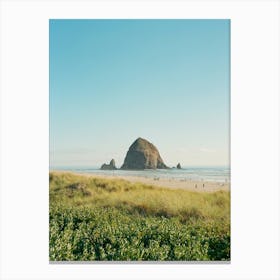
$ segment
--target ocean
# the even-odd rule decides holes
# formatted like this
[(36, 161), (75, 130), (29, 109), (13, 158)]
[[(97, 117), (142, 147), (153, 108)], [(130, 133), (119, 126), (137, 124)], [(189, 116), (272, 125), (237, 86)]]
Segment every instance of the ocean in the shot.
[(124, 176), (133, 176), (138, 177), (166, 179), (183, 180), (205, 181), (226, 182), (230, 182), (230, 167), (187, 167), (180, 169), (171, 169), (143, 170), (139, 171), (135, 170), (100, 170), (99, 168), (81, 167), (65, 167), (53, 167), (49, 170), (65, 171), (69, 171), (79, 173), (84, 173), (102, 175)]

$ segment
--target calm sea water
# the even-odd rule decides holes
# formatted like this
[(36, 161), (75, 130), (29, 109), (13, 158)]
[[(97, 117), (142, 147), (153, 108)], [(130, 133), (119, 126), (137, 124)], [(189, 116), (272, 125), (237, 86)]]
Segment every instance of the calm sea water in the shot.
[(209, 181), (226, 182), (230, 182), (230, 167), (190, 167), (182, 168), (181, 170), (177, 169), (172, 169), (150, 170), (137, 171), (131, 170), (115, 170), (113, 171), (101, 170), (97, 168), (81, 167), (56, 167), (49, 170), (55, 170), (68, 171), (80, 173), (85, 173), (102, 175), (125, 176), (134, 176), (150, 178), (170, 179), (181, 180), (185, 179), (188, 180)]

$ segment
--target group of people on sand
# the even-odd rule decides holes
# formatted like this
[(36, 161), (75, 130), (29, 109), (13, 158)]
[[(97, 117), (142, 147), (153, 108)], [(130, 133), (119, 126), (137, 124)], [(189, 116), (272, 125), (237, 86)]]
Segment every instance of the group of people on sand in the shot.
[[(202, 185), (203, 189), (205, 186), (204, 182)], [(197, 188), (197, 184), (195, 184), (195, 188)]]

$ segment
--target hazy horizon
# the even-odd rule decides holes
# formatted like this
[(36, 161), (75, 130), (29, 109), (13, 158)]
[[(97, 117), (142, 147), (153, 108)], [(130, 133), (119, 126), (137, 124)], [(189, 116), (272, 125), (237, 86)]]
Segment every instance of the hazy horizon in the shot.
[[(80, 169), (78, 168), (85, 169), (100, 169), (100, 166), (98, 165), (57, 165), (52, 165), (54, 166), (50, 166), (50, 170), (75, 169)], [(181, 165), (182, 169), (193, 168), (226, 168), (224, 169), (230, 168), (230, 165), (193, 165), (195, 166), (187, 165)], [(122, 170), (120, 166), (124, 163), (122, 162), (119, 164), (116, 163), (116, 166), (117, 170)], [(177, 163), (176, 165), (168, 165), (167, 163), (167, 165), (170, 169), (175, 168), (176, 168)], [(110, 161), (106, 162), (109, 163), (109, 162)], [(115, 170), (110, 170), (113, 171)]]
[(230, 86), (230, 20), (50, 20), (50, 166), (87, 166), (98, 167), (114, 158), (118, 167), (122, 165), (129, 146), (139, 137), (145, 138), (157, 147), (164, 162), (171, 167), (180, 162), (182, 166), (229, 166)]

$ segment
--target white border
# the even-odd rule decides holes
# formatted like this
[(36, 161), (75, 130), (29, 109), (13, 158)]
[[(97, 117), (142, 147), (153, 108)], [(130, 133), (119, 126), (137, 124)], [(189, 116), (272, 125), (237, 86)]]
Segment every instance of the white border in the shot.
[[(120, 1), (7, 1), (1, 1), (1, 162), (1, 279), (151, 279), (280, 279), (279, 267), (279, 163), (279, 36), (279, 2), (267, 0), (263, 1)], [(231, 18), (231, 33), (232, 57), (231, 72), (232, 76), (231, 99), (232, 112), (231, 118), (232, 216), (232, 255), (231, 264), (195, 265), (58, 265), (50, 265), (48, 261), (48, 18)]]

